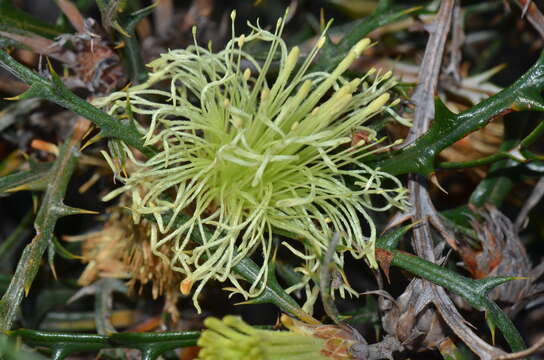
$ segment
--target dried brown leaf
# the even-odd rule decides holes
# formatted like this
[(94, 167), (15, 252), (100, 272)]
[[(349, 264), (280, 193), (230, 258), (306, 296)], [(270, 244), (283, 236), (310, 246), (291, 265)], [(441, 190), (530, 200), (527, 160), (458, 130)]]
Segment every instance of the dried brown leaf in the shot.
[(390, 283), (389, 272), (391, 262), (393, 259), (393, 254), (390, 252), (386, 250), (379, 248), (377, 248), (375, 254), (376, 252), (376, 258), (389, 283)]

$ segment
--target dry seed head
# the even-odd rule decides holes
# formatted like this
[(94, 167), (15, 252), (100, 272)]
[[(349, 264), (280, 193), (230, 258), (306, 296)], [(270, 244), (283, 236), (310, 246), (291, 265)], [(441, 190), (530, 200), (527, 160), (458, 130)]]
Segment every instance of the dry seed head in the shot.
[[(180, 293), (175, 289), (182, 278), (182, 274), (171, 269), (166, 262), (153, 254), (148, 239), (151, 226), (149, 221), (143, 221), (136, 226), (128, 213), (123, 210), (122, 206), (129, 202), (128, 198), (125, 194), (122, 200), (121, 207), (115, 206), (108, 209), (109, 217), (101, 231), (69, 238), (72, 241), (83, 241), (82, 250), (82, 259), (87, 265), (77, 282), (83, 286), (87, 286), (101, 278), (118, 278), (127, 280), (128, 287), (132, 292), (142, 291), (144, 285), (149, 284), (154, 299), (165, 295), (167, 304), (175, 304)], [(175, 306), (165, 306), (174, 318), (178, 318), (179, 314)]]
[[(149, 121), (140, 128), (146, 143), (160, 149), (158, 155), (139, 163), (128, 146), (123, 146), (127, 156), (135, 162), (136, 170), (125, 177), (117, 174), (124, 185), (108, 195), (107, 200), (127, 191), (134, 200), (130, 207), (136, 221), (149, 214), (155, 218), (150, 241), (154, 253), (169, 263), (171, 268), (185, 276), (182, 287), (186, 293), (196, 286), (194, 300), (198, 309), (197, 295), (208, 280), (231, 281), (236, 291), (247, 298), (257, 296), (263, 289), (272, 250), (272, 234), (275, 228), (292, 233), (295, 238), (303, 239), (304, 251), (292, 250), (304, 263), (298, 268), (304, 279), (290, 289), (305, 288), (309, 298), (316, 299), (313, 275), (319, 269), (319, 257), (327, 247), (333, 231), (343, 234), (335, 261), (341, 270), (345, 251), (365, 260), (373, 267), (377, 267), (374, 250), (377, 231), (368, 210), (382, 211), (406, 205), (406, 191), (398, 179), (364, 164), (364, 157), (379, 149), (372, 148), (380, 141), (349, 148), (352, 132), (363, 130), (374, 134), (364, 123), (387, 109), (388, 90), (397, 83), (389, 76), (376, 76), (372, 82), (367, 76), (349, 81), (341, 76), (371, 42), (367, 39), (360, 40), (332, 73), (307, 71), (325, 40), (324, 34), (302, 63), (296, 68), (300, 50), (295, 47), (289, 51), (281, 36), (284, 23), (282, 19), (272, 33), (250, 24), (252, 32), (232, 39), (221, 52), (215, 53), (196, 45), (163, 54), (151, 63), (149, 81), (98, 100), (97, 104), (108, 109), (111, 115), (124, 116), (127, 108)], [(265, 259), (254, 282), (247, 287), (233, 271), (233, 266), (257, 251)], [(242, 45), (256, 42), (269, 43), (269, 50), (265, 62), (259, 62), (250, 54), (242, 50)], [(266, 75), (274, 59), (280, 60), (279, 74), (274, 81)], [(179, 214), (190, 215), (190, 220), (179, 226), (175, 221)], [(341, 295), (353, 291), (346, 282), (338, 289)], [(170, 81), (170, 88), (158, 88), (156, 83)], [(202, 244), (194, 244), (191, 239), (194, 235), (204, 239)], [(384, 200), (380, 206), (373, 205), (374, 196)], [(356, 189), (347, 185), (346, 178), (356, 185)], [(362, 80), (369, 84), (361, 90)]]

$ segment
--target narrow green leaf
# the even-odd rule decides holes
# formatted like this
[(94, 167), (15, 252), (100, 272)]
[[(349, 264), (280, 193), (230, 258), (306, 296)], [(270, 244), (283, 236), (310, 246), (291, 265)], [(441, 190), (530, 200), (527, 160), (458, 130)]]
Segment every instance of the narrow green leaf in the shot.
[(135, 33), (135, 27), (142, 19), (151, 14), (156, 5), (155, 3), (150, 6), (143, 8), (125, 16), (121, 15), (119, 19), (120, 26), (122, 27), (129, 36), (121, 33), (121, 37), (125, 43), (125, 47), (123, 49), (125, 63), (129, 74), (132, 81), (136, 84), (144, 82), (148, 77), (148, 72), (145, 66), (140, 49), (140, 44)]
[(494, 277), (491, 277), (475, 280), (477, 284), (477, 289), (474, 290), (481, 294), (486, 294), (496, 287), (505, 283), (512, 281), (519, 280), (519, 277), (505, 277), (498, 276)]
[(141, 333), (132, 332), (116, 333), (110, 335), (110, 341), (115, 344), (121, 346), (133, 348), (137, 348), (140, 346), (146, 346), (149, 344), (162, 342), (177, 341), (177, 342), (191, 344), (185, 346), (191, 346), (196, 345), (196, 341), (200, 335), (200, 332), (196, 331), (186, 331), (184, 332), (163, 332)]
[(0, 30), (4, 31), (20, 33), (28, 32), (40, 35), (49, 38), (53, 38), (65, 32), (61, 27), (49, 24), (22, 11), (14, 6), (11, 0), (0, 0)]
[(388, 231), (379, 238), (376, 242), (376, 247), (386, 250), (394, 250), (398, 245), (403, 236), (416, 224), (411, 224), (406, 226), (393, 229)]
[[(309, 323), (315, 323), (315, 320), (299, 307), (295, 300), (287, 294), (278, 282), (276, 276), (274, 259), (268, 266), (268, 277), (266, 286), (263, 292), (257, 297), (251, 299), (239, 304), (249, 304), (270, 303), (275, 305), (285, 312), (289, 313)], [(246, 258), (234, 267), (235, 271), (250, 282), (253, 282), (256, 277), (258, 276), (259, 268), (251, 259)]]
[(139, 349), (142, 353), (142, 360), (153, 360), (165, 352), (173, 349), (184, 347), (195, 346), (200, 336), (200, 332), (193, 331), (191, 332), (174, 332), (162, 333), (158, 332), (154, 333), (129, 333), (131, 332), (111, 334), (110, 341), (117, 347), (122, 347)]
[(200, 332), (194, 331), (182, 332), (122, 333), (116, 333), (109, 335), (103, 335), (67, 332), (53, 332), (24, 329), (13, 330), (6, 333), (13, 338), (19, 337), (28, 345), (36, 347), (46, 347), (53, 351), (54, 359), (61, 359), (78, 352), (93, 351), (110, 348), (126, 348), (139, 349), (142, 353), (142, 359), (147, 359), (152, 360), (167, 351), (184, 347), (195, 346), (200, 335)]
[(76, 255), (72, 253), (68, 250), (61, 244), (56, 236), (53, 236), (52, 241), (54, 252), (63, 258), (69, 260), (82, 259), (82, 257), (78, 255)]
[(48, 163), (44, 163), (34, 167), (30, 170), (17, 172), (0, 178), (0, 196), (5, 196), (14, 191), (19, 190), (43, 190), (46, 188), (52, 164)]
[(319, 59), (313, 69), (315, 71), (329, 71), (333, 69), (342, 61), (353, 46), (372, 31), (383, 26), (403, 19), (412, 14), (414, 14), (421, 8), (417, 7), (407, 9), (392, 6), (392, 1), (388, 0), (380, 0), (379, 4), (372, 14), (345, 27), (346, 29), (344, 38), (336, 45), (327, 39), (325, 46), (321, 49)]
[(496, 328), (495, 324), (490, 318), (488, 315), (488, 313), (486, 310), (485, 315), (485, 319), (488, 326), (491, 332), (492, 344), (495, 344), (496, 343), (495, 338), (496, 340)]

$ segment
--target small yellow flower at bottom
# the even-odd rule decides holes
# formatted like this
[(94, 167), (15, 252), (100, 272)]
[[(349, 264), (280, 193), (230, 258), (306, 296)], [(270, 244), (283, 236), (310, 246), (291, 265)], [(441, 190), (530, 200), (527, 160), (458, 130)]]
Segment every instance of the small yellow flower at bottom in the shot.
[[(198, 342), (201, 348), (198, 359), (203, 360), (329, 360), (334, 359), (323, 354), (326, 344), (326, 340), (308, 335), (289, 331), (274, 331), (255, 328), (244, 322), (241, 318), (233, 316), (226, 316), (221, 320), (211, 317), (206, 319), (204, 323), (208, 329), (203, 332)], [(351, 356), (344, 358), (351, 360)]]

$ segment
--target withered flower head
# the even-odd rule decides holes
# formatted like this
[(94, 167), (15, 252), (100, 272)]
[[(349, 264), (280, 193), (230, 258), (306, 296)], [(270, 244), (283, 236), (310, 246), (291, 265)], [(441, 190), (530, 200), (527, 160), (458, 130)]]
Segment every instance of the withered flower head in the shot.
[(182, 278), (181, 274), (172, 270), (169, 265), (153, 253), (148, 239), (150, 235), (151, 227), (148, 221), (144, 220), (135, 225), (130, 214), (123, 207), (116, 206), (108, 209), (109, 217), (102, 230), (97, 232), (80, 236), (68, 237), (64, 240), (74, 241), (78, 240), (83, 241), (82, 250), (82, 260), (88, 264), (77, 282), (83, 286), (87, 286), (101, 278), (113, 278), (126, 279), (130, 290), (141, 292), (145, 284), (150, 284), (153, 298), (165, 295), (165, 308), (175, 320), (179, 316), (176, 303), (179, 296), (178, 285)]

